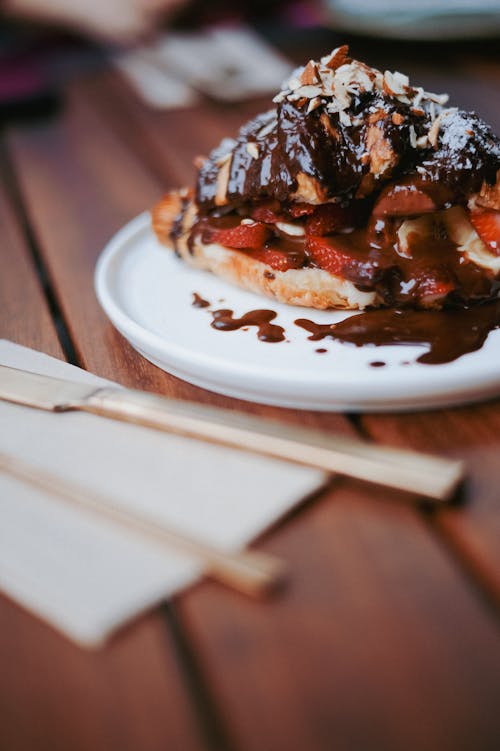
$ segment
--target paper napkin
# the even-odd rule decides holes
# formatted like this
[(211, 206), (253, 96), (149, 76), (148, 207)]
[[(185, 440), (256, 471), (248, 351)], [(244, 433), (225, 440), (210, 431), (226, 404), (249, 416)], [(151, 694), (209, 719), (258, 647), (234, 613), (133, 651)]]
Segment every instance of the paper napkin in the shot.
[[(51, 413), (0, 401), (0, 450), (112, 499), (114, 503), (227, 550), (236, 550), (244, 546), (325, 481), (323, 473), (284, 462), (81, 413)], [(114, 630), (144, 610), (187, 587), (203, 573), (198, 561), (163, 547), (51, 497), (0, 472), (0, 590), (81, 645), (93, 646), (102, 643)], [(110, 384), (86, 372), (40, 353), (0, 340), (0, 364), (97, 385)]]

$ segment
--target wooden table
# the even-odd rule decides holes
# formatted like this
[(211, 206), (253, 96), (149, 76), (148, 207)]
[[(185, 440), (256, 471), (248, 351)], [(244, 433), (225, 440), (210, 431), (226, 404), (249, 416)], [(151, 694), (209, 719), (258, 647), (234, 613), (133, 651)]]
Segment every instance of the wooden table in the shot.
[[(462, 503), (431, 513), (413, 497), (340, 479), (322, 496), (261, 541), (261, 547), (290, 561), (292, 582), (285, 594), (266, 604), (253, 603), (208, 581), (124, 629), (108, 646), (94, 653), (81, 651), (7, 599), (0, 598), (0, 748), (4, 751), (383, 751), (495, 751), (500, 748), (500, 403), (425, 413), (360, 416), (295, 412), (222, 398), (175, 379), (141, 359), (110, 325), (98, 306), (93, 289), (93, 267), (103, 245), (118, 228), (157, 199), (164, 190), (193, 181), (192, 160), (267, 104), (261, 101), (229, 108), (206, 104), (194, 110), (162, 113), (147, 110), (110, 70), (101, 70), (67, 85), (64, 109), (52, 120), (9, 127), (4, 134), (1, 165), (6, 179), (0, 195), (2, 229), (0, 292), (0, 335), (75, 363), (95, 373), (140, 389), (236, 408), (392, 445), (425, 450), (466, 459), (470, 474)], [(500, 61), (473, 48), (448, 48), (437, 61), (433, 52), (389, 48), (369, 51), (368, 60), (407, 71), (431, 90), (449, 90), (458, 104), (475, 108), (500, 131)], [(365, 56), (364, 44), (358, 41), (353, 51)]]

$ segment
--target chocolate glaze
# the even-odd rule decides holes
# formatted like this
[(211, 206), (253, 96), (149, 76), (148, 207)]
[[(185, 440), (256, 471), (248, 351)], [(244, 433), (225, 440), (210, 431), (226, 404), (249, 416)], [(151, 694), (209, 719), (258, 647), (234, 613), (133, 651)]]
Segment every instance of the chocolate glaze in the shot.
[(403, 309), (376, 310), (352, 316), (337, 324), (318, 324), (307, 319), (296, 319), (295, 324), (310, 332), (309, 340), (318, 341), (327, 337), (359, 346), (368, 345), (407, 345), (422, 344), (428, 346), (429, 350), (417, 358), (417, 362), (428, 364), (438, 364), (450, 362), (466, 354), (481, 348), (490, 332), (500, 327), (500, 300), (465, 309), (441, 311), (422, 311)]
[(259, 340), (270, 343), (277, 343), (285, 340), (284, 331), (283, 327), (271, 323), (277, 316), (276, 312), (269, 310), (254, 310), (250, 311), (239, 318), (234, 318), (232, 310), (223, 309), (212, 312), (213, 318), (211, 326), (220, 331), (232, 331), (249, 326), (257, 326), (258, 330), (257, 335)]
[[(229, 206), (234, 207), (246, 202), (269, 198), (285, 201), (297, 190), (297, 174), (301, 172), (316, 179), (326, 199), (350, 200), (356, 195), (377, 192), (390, 180), (401, 179), (408, 175), (420, 176), (425, 183), (448, 188), (455, 202), (463, 201), (464, 197), (479, 190), (483, 181), (494, 184), (500, 164), (500, 140), (477, 114), (448, 109), (441, 119), (437, 148), (416, 149), (412, 146), (410, 128), (417, 139), (428, 130), (431, 122), (429, 111), (418, 109), (377, 91), (354, 96), (347, 113), (352, 123), (345, 126), (337, 113), (329, 113), (322, 105), (307, 115), (307, 108), (299, 103), (284, 101), (277, 108), (258, 116), (243, 127), (236, 139), (225, 139), (210, 155), (200, 170), (197, 183), (196, 200), (201, 215), (216, 209), (217, 177), (222, 157), (232, 153), (227, 196)], [(372, 115), (377, 111), (385, 114), (375, 125), (396, 156), (396, 164), (375, 179), (370, 172), (370, 163), (362, 158), (367, 149), (367, 131), (374, 126)], [(258, 157), (253, 156), (246, 150), (249, 142), (258, 144)], [(397, 125), (393, 122), (393, 115), (403, 115), (403, 121)]]
[(204, 299), (196, 292), (193, 293), (193, 295), (192, 306), (198, 308), (205, 308), (209, 307), (211, 303), (208, 301)]

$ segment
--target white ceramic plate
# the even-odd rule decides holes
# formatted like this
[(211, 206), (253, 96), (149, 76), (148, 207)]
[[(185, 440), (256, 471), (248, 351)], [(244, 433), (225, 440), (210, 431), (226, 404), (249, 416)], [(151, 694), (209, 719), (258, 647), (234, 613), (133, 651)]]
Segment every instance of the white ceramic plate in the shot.
[[(414, 361), (426, 349), (421, 346), (355, 346), (327, 340), (316, 342), (308, 340), (308, 333), (294, 324), (295, 319), (305, 317), (320, 323), (331, 323), (346, 317), (346, 313), (334, 313), (283, 305), (229, 285), (209, 273), (190, 269), (157, 242), (149, 226), (149, 215), (143, 214), (124, 227), (111, 241), (100, 256), (96, 271), (96, 288), (99, 301), (113, 324), (139, 353), (161, 368), (193, 384), (230, 396), (274, 405), (304, 409), (351, 411), (389, 411), (445, 406), (479, 400), (500, 393), (500, 329), (491, 333), (482, 349), (445, 365), (425, 365)], [(255, 328), (222, 333), (212, 328), (210, 310), (192, 307), (194, 291), (212, 303), (212, 309), (229, 308), (239, 316), (253, 309), (266, 308), (278, 312), (276, 322), (286, 329), (287, 342), (269, 343), (258, 341)], [(370, 367), (373, 361), (385, 361), (385, 367)], [(326, 347), (327, 353), (317, 354), (316, 349)]]

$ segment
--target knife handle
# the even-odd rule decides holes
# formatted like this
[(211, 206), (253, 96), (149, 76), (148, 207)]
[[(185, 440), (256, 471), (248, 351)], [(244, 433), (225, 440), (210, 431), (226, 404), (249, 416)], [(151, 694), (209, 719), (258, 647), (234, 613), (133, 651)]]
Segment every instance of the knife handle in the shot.
[(288, 425), (238, 412), (163, 397), (132, 390), (105, 388), (97, 391), (75, 407), (92, 413), (165, 431), (222, 444), (290, 461), (323, 470), (411, 492), (413, 496), (419, 495), (443, 501), (449, 499), (463, 478), (464, 466), (462, 462), (410, 451), (388, 448), (311, 429)]

